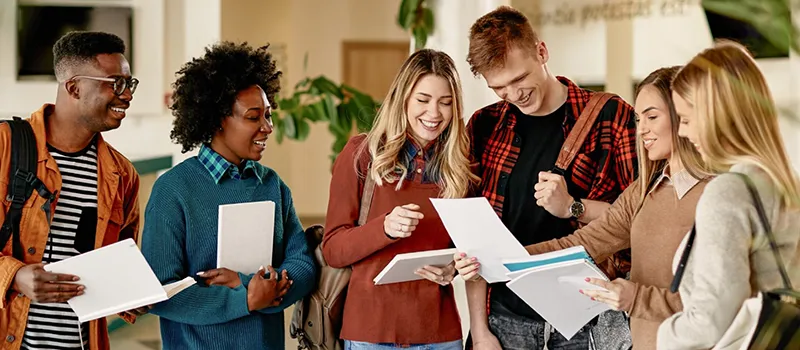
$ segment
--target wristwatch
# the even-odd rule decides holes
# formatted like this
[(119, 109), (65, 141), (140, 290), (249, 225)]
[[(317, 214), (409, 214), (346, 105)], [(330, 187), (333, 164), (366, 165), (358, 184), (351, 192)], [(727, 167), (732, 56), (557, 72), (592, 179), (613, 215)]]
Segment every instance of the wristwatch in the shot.
[(585, 211), (585, 206), (581, 201), (579, 198), (576, 198), (572, 204), (571, 204), (569, 209), (571, 217), (577, 219), (581, 217), (584, 213)]

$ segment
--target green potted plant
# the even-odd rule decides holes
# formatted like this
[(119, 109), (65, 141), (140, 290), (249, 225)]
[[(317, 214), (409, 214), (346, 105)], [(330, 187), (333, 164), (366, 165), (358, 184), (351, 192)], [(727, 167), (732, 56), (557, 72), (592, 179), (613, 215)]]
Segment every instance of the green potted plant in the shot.
[(304, 79), (296, 84), (291, 95), (277, 100), (278, 109), (276, 109), (273, 118), (277, 142), (281, 143), (284, 138), (302, 141), (308, 137), (310, 130), (310, 123), (321, 122), (327, 122), (329, 130), (335, 139), (332, 146), (331, 161), (333, 161), (352, 136), (358, 133), (367, 131), (371, 128), (380, 104), (370, 96), (356, 89), (344, 84), (337, 84), (322, 75), (317, 77)]

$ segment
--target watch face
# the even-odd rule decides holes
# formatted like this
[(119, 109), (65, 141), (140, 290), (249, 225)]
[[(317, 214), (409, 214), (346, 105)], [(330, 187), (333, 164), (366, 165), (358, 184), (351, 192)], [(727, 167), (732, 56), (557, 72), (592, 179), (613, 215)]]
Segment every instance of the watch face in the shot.
[(584, 208), (583, 203), (579, 202), (574, 202), (571, 207), (570, 210), (573, 217), (579, 217), (583, 214), (584, 210)]

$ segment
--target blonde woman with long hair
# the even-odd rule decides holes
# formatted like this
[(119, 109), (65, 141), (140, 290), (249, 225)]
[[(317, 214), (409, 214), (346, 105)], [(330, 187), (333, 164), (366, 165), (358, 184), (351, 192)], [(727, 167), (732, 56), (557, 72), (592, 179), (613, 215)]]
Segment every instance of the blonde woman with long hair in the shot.
[[(403, 65), (394, 80), (369, 133), (352, 138), (334, 162), (322, 255), (332, 267), (353, 267), (344, 309), (344, 318), (340, 337), (345, 340), (345, 349), (380, 349), (402, 347), (433, 349), (462, 349), (462, 334), (451, 282), (455, 274), (453, 264), (443, 267), (428, 266), (416, 271), (421, 280), (381, 285), (374, 285), (373, 280), (397, 254), (451, 248), (452, 243), (429, 198), (457, 198), (465, 196), (477, 177), (471, 173), (468, 158), (468, 139), (462, 114), (461, 88), (454, 62), (443, 52), (425, 49), (412, 54)], [(361, 207), (361, 200), (367, 177), (375, 184), (367, 219), (361, 226), (357, 224)]]
[(696, 55), (677, 75), (673, 84), (676, 110), (681, 118), (680, 134), (693, 143), (712, 172), (719, 175), (708, 184), (697, 206), (695, 231), (686, 238), (675, 256), (674, 266), (687, 248), (689, 252), (679, 289), (683, 302), (684, 310), (663, 321), (658, 332), (658, 349), (701, 349), (739, 347), (735, 344), (719, 343), (746, 299), (758, 293), (783, 286), (782, 278), (752, 197), (746, 184), (748, 178), (755, 187), (777, 242), (777, 250), (794, 286), (800, 284), (800, 264), (798, 250), (800, 234), (800, 185), (790, 165), (779, 130), (777, 110), (765, 79), (750, 54), (741, 45), (730, 42), (722, 42)]

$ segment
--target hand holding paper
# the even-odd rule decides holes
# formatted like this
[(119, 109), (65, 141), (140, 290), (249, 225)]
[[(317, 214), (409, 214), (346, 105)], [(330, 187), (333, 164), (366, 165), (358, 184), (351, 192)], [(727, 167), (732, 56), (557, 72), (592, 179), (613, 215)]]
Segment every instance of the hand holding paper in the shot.
[(586, 282), (589, 286), (583, 288), (579, 292), (595, 300), (607, 304), (612, 310), (628, 310), (633, 303), (632, 297), (635, 293), (636, 286), (633, 282), (623, 279), (616, 279), (613, 281), (607, 281), (595, 278), (587, 278)]
[(30, 298), (33, 302), (42, 303), (58, 303), (65, 302), (74, 297), (84, 294), (84, 286), (74, 282), (79, 281), (79, 277), (69, 274), (53, 273), (46, 271), (41, 263), (24, 266), (18, 270), (14, 278), (13, 289)]
[(479, 274), (489, 283), (510, 281), (506, 275), (509, 271), (502, 263), (502, 258), (524, 258), (530, 256), (526, 250), (504, 225), (484, 196), (475, 198), (453, 199), (444, 199), (434, 198), (430, 199), (455, 245), (458, 250), (478, 259), (480, 263)]
[(455, 254), (454, 259), (455, 263), (455, 267), (458, 271), (459, 275), (466, 281), (471, 281), (480, 279), (479, 270), (480, 264), (475, 257), (470, 257), (466, 254), (461, 252)]
[(210, 286), (215, 285), (220, 285), (225, 286), (231, 288), (235, 288), (242, 284), (238, 273), (229, 269), (225, 268), (219, 268), (206, 271), (201, 271), (196, 274), (205, 279), (205, 283)]
[(125, 313), (135, 317), (138, 317), (148, 313), (151, 308), (152, 310), (152, 305), (147, 305), (141, 307), (126, 311)]
[[(86, 286), (85, 292), (72, 298), (67, 301), (82, 323), (122, 312), (140, 312), (145, 307), (167, 299), (171, 296), (166, 287), (160, 283), (133, 240), (131, 238), (106, 246), (63, 260), (41, 267), (52, 275), (59, 274), (73, 274), (81, 276), (80, 283)], [(180, 282), (180, 287), (173, 290), (172, 295), (195, 283), (191, 277)], [(67, 284), (57, 283), (54, 288), (64, 288)]]
[(454, 278), (455, 270), (452, 263), (443, 267), (439, 267), (427, 265), (415, 271), (415, 274), (437, 284), (444, 286), (448, 285), (452, 282)]

